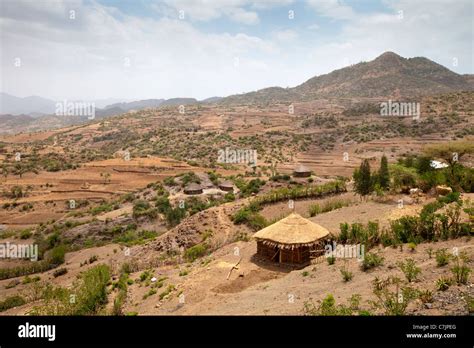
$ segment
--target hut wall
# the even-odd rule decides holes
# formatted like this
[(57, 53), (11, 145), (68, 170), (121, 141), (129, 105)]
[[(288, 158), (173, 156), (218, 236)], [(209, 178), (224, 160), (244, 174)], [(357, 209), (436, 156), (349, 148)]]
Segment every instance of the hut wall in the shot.
[(297, 177), (309, 177), (311, 176), (311, 172), (294, 172), (294, 175), (292, 176)]
[(220, 189), (224, 191), (229, 192), (233, 191), (233, 187), (221, 186), (219, 186)]
[(190, 195), (199, 194), (203, 193), (202, 189), (200, 190), (184, 190), (184, 193)]
[(281, 252), (281, 256), (280, 261), (281, 263), (298, 264), (305, 264), (310, 262), (310, 255), (309, 248), (307, 247), (299, 247), (301, 248), (289, 249), (282, 249)]
[(257, 241), (257, 254), (263, 258), (267, 260), (271, 260), (275, 256), (276, 257), (272, 260), (278, 263), (278, 259), (279, 255), (274, 255), (277, 253), (278, 249), (277, 247), (273, 247), (266, 245), (261, 241)]

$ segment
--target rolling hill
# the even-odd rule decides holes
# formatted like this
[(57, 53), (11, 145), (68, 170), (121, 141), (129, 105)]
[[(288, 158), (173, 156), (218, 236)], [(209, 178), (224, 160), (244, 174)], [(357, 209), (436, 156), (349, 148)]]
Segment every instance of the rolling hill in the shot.
[(272, 87), (253, 92), (230, 96), (221, 100), (222, 104), (236, 104), (304, 101), (325, 98), (351, 98), (366, 97), (373, 98), (408, 97), (474, 90), (474, 84), (472, 75), (460, 75), (424, 57), (404, 58), (392, 52), (386, 52), (370, 62), (363, 62), (331, 72), (327, 74), (314, 77), (293, 88)]

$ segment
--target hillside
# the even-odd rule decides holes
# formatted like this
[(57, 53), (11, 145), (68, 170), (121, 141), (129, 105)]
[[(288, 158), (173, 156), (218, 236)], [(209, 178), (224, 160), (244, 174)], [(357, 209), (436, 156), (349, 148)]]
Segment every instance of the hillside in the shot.
[(354, 98), (358, 97), (381, 98), (400, 98), (446, 93), (458, 91), (469, 91), (474, 89), (473, 77), (469, 75), (460, 75), (424, 57), (404, 58), (392, 52), (386, 52), (370, 62), (363, 62), (331, 72), (327, 74), (314, 77), (296, 87), (284, 89), (279, 87), (266, 88), (255, 92), (231, 96), (219, 101), (224, 104), (243, 103), (267, 103), (277, 101), (302, 101), (325, 98)]

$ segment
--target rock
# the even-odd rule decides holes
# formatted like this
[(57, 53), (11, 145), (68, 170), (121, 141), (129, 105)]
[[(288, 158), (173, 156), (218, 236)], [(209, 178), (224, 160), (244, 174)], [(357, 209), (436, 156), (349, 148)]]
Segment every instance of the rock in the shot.
[(156, 277), (152, 277), (151, 280), (152, 284), (153, 283), (157, 281), (157, 278)]
[(443, 185), (440, 185), (436, 186), (436, 193), (439, 195), (444, 195), (448, 194), (452, 192), (452, 189), (450, 187)]

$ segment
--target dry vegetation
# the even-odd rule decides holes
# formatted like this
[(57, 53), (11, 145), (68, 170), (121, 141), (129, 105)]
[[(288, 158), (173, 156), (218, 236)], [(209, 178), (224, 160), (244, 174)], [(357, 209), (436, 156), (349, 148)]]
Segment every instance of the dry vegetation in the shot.
[[(418, 165), (426, 154), (441, 161), (444, 155), (434, 145), (432, 153), (425, 147), (459, 139), (472, 144), (474, 125), (473, 92), (460, 92), (422, 98), (422, 118), (419, 122), (406, 118), (383, 118), (377, 112), (380, 99), (368, 98), (303, 101), (294, 104), (294, 113), (288, 114), (288, 104), (248, 103), (239, 105), (211, 104), (187, 106), (185, 115), (173, 107), (142, 110), (81, 125), (51, 131), (0, 136), (0, 206), (1, 242), (38, 244), (40, 261), (1, 259), (0, 264), (0, 310), (5, 314), (312, 314), (320, 315), (336, 314), (467, 314), (473, 312), (472, 261), (474, 254), (472, 239), (472, 151), (462, 155), (456, 170), (449, 168), (435, 173), (422, 171)], [(288, 270), (258, 262), (253, 257), (256, 248), (251, 233), (289, 214), (288, 200), (295, 201), (295, 211), (328, 228), (335, 240), (365, 243), (377, 257), (363, 261), (364, 267), (355, 259), (317, 262), (301, 270)], [(363, 159), (368, 159), (374, 171), (384, 153), (388, 157), (393, 185), (388, 191), (378, 190), (362, 199), (355, 195), (352, 175)], [(218, 150), (227, 148), (258, 150), (258, 164), (253, 169), (243, 164), (218, 163)], [(446, 184), (462, 194), (440, 199), (434, 190), (438, 184)], [(303, 163), (313, 171), (310, 178), (296, 178), (291, 175), (296, 163)], [(182, 190), (190, 183), (198, 183), (204, 190), (198, 195), (186, 195)], [(231, 181), (235, 187), (232, 193), (221, 190), (218, 184), (225, 180)], [(405, 295), (403, 303), (391, 303), (401, 290)], [(416, 196), (409, 194), (408, 188), (422, 188)], [(68, 302), (71, 294), (78, 294), (73, 306)], [(446, 249), (445, 265), (437, 264)], [(428, 222), (433, 222), (433, 230), (428, 235)], [(406, 203), (399, 208), (400, 198)]]

